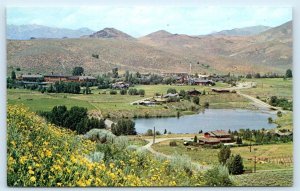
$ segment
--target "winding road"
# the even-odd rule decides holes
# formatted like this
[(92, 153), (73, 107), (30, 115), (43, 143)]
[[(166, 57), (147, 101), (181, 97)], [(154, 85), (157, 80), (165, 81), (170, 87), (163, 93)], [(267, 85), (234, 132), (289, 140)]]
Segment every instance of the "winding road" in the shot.
[[(149, 142), (147, 143), (149, 144), (144, 145), (142, 148), (146, 149), (152, 153), (157, 156), (161, 156), (166, 158), (168, 159), (172, 159), (173, 156), (164, 154), (154, 150), (151, 146), (154, 144), (153, 141), (153, 139), (144, 139)], [(177, 139), (190, 139), (193, 137), (174, 137), (170, 138), (155, 138), (155, 143), (163, 142), (164, 141)], [(211, 168), (211, 166), (205, 165), (200, 165), (200, 164), (196, 162), (192, 162), (193, 165), (199, 167), (196, 170), (202, 171), (207, 170)]]

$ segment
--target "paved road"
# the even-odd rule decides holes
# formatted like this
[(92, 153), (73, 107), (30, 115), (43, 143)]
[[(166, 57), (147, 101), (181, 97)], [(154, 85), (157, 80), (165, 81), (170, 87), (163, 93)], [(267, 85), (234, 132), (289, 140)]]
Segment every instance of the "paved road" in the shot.
[(270, 109), (275, 110), (279, 110), (279, 108), (277, 108), (268, 104), (268, 103), (262, 101), (256, 98), (246, 94), (244, 94), (238, 91), (237, 94), (242, 96), (250, 100), (254, 103), (254, 105), (261, 109), (270, 110)]
[[(143, 146), (142, 148), (144, 148), (151, 152), (152, 153), (158, 156), (160, 156), (164, 157), (168, 159), (171, 159), (172, 157), (171, 155), (167, 155), (163, 153), (161, 153), (155, 150), (151, 147), (153, 144), (153, 139), (144, 139), (149, 142), (148, 143), (148, 144)], [(171, 138), (157, 138), (155, 139), (155, 143), (157, 143), (162, 142), (167, 140), (182, 139), (191, 139), (194, 137), (175, 137)], [(211, 168), (211, 166), (205, 165), (207, 166), (202, 165), (198, 164), (200, 163), (192, 162), (193, 165), (197, 166), (200, 171), (202, 171), (207, 170)]]

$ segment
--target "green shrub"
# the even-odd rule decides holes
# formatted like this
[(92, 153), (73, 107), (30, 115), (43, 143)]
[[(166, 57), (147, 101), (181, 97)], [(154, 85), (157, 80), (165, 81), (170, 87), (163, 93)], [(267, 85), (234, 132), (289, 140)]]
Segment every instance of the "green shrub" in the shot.
[(177, 145), (176, 141), (170, 141), (169, 144), (169, 146), (173, 146), (171, 147), (177, 146)]
[(174, 88), (169, 88), (167, 91), (167, 93), (172, 93), (173, 94), (177, 93), (177, 90)]
[(218, 166), (216, 166), (211, 169), (210, 169), (206, 172), (204, 176), (205, 184), (208, 186), (233, 186), (233, 183), (231, 179), (230, 180), (229, 172), (227, 168), (227, 167), (220, 165)]
[(110, 90), (110, 95), (116, 95), (117, 93), (117, 91), (115, 90)]

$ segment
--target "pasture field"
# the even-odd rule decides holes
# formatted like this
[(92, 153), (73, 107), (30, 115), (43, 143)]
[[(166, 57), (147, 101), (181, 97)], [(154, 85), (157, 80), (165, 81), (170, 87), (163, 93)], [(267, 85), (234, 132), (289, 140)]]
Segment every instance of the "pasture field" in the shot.
[[(180, 114), (193, 114), (194, 112), (188, 110), (194, 105), (188, 101), (183, 101), (175, 103), (169, 103), (165, 106), (146, 107), (148, 106), (131, 105), (130, 103), (142, 99), (152, 97), (157, 93), (166, 94), (169, 88), (174, 88), (178, 91), (196, 89), (202, 92), (205, 90), (206, 95), (200, 95), (200, 105), (204, 105), (207, 100), (210, 104), (210, 107), (215, 108), (248, 108), (250, 102), (246, 99), (234, 94), (222, 95), (224, 94), (218, 94), (211, 92), (211, 87), (197, 86), (157, 85), (140, 85), (133, 87), (139, 89), (145, 89), (145, 97), (125, 95), (120, 95), (119, 90), (117, 95), (109, 95), (109, 89), (104, 90), (100, 90), (95, 87), (92, 87), (92, 94), (86, 95), (85, 94), (47, 93), (43, 94), (37, 91), (22, 89), (7, 89), (7, 100), (8, 104), (23, 104), (31, 109), (31, 111), (48, 111), (57, 105), (65, 105), (69, 108), (75, 106), (86, 107), (89, 111), (93, 110), (98, 112), (105, 116), (109, 116), (113, 118), (123, 117), (153, 117), (176, 116), (178, 110), (183, 112)], [(222, 87), (227, 86), (226, 84), (217, 83), (216, 87)]]
[(238, 186), (292, 186), (293, 184), (293, 170), (287, 169), (288, 170), (276, 171), (269, 171), (246, 174), (236, 176), (232, 176), (232, 178), (237, 185)]
[[(232, 154), (239, 154), (242, 156), (245, 168), (250, 170), (253, 169), (253, 161), (249, 159), (254, 158), (254, 154), (257, 158), (274, 157), (279, 158), (285, 156), (293, 156), (293, 143), (283, 143), (281, 144), (276, 144), (264, 145), (252, 146), (252, 151), (251, 153), (249, 147), (235, 147), (231, 148)], [(170, 155), (177, 153), (180, 154), (184, 154), (190, 156), (192, 160), (201, 164), (206, 165), (214, 165), (218, 164), (218, 155), (219, 149), (215, 149), (205, 148), (198, 147), (197, 150), (187, 150), (186, 146), (184, 146), (182, 140), (177, 140), (177, 146), (173, 147), (169, 146), (170, 139), (153, 145), (152, 148), (157, 151), (165, 154)], [(270, 162), (270, 163), (257, 160), (256, 170), (266, 170), (279, 169), (292, 168), (292, 165), (286, 165), (278, 164), (274, 162)]]
[(257, 84), (256, 88), (245, 89), (239, 90), (243, 93), (250, 95), (254, 97), (258, 96), (262, 99), (265, 99), (272, 96), (282, 97), (291, 100), (293, 99), (293, 82), (290, 78), (285, 80), (281, 78), (261, 78), (259, 79), (243, 79), (242, 82), (245, 81), (249, 81), (256, 82)]

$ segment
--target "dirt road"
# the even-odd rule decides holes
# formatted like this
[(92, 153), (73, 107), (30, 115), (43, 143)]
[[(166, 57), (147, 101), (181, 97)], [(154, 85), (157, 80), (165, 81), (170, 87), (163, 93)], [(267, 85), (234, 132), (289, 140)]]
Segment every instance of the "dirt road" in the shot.
[[(172, 157), (171, 155), (167, 155), (154, 150), (151, 146), (153, 145), (153, 139), (144, 139), (149, 142), (148, 143), (148, 144), (142, 147), (143, 148), (147, 149), (149, 151), (154, 154), (158, 156), (160, 156), (164, 157), (168, 159), (172, 159)], [(193, 137), (175, 137), (171, 138), (157, 138), (155, 139), (155, 143), (157, 143), (162, 142), (167, 140), (182, 139), (190, 139)], [(202, 165), (198, 164), (200, 163), (192, 162), (193, 165), (197, 166), (200, 171), (202, 171), (210, 169), (211, 167), (207, 165), (207, 166)]]

